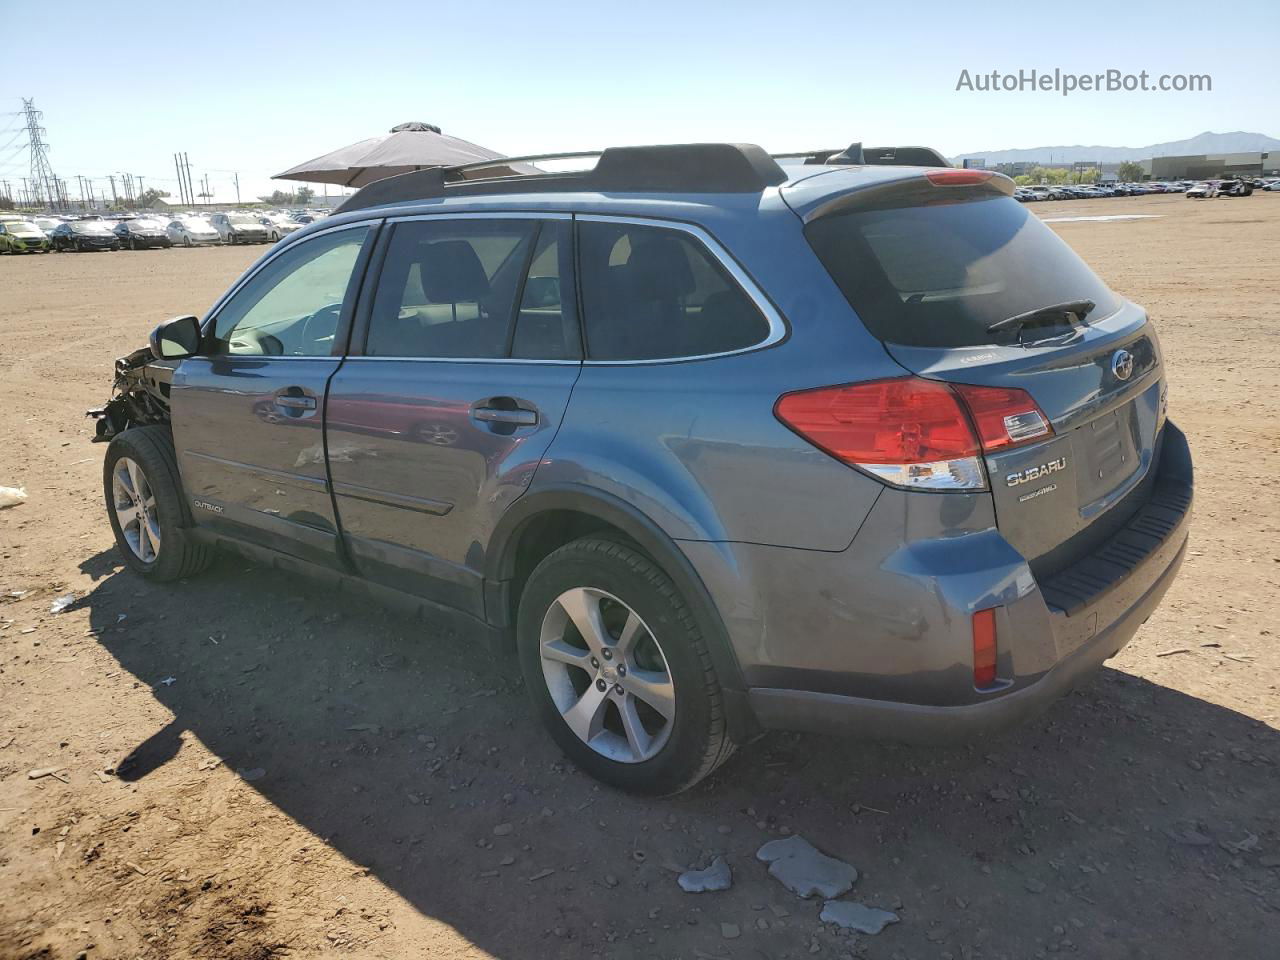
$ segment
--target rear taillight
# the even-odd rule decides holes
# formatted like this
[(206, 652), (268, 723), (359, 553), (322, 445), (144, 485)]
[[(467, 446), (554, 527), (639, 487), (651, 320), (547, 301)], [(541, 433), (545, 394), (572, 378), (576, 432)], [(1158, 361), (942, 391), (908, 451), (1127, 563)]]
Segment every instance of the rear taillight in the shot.
[(958, 384), (954, 387), (960, 394), (973, 417), (984, 451), (992, 452), (1048, 436), (1053, 432), (1048, 420), (1030, 395), (1021, 389), (992, 387)]
[(973, 659), (973, 669), (974, 685), (978, 690), (994, 686), (996, 679), (997, 650), (995, 612), (994, 608), (975, 612), (972, 617)]
[(1003, 449), (1051, 434), (1051, 426), (1028, 394), (1021, 390), (950, 385), (913, 376), (799, 391), (781, 396), (775, 406), (775, 416), (803, 438), (843, 462), (863, 470), (896, 487), (932, 490), (969, 490), (986, 488), (980, 453)]

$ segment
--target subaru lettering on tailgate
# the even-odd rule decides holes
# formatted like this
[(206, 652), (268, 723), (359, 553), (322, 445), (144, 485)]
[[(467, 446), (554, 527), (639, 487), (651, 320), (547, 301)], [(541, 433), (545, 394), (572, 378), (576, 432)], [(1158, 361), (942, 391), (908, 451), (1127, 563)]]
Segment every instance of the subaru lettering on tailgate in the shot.
[(1021, 471), (1010, 474), (1005, 477), (1007, 486), (1011, 487), (1042, 478), (1065, 469), (1067, 461), (1065, 457), (1061, 457), (1037, 466), (1029, 467)]

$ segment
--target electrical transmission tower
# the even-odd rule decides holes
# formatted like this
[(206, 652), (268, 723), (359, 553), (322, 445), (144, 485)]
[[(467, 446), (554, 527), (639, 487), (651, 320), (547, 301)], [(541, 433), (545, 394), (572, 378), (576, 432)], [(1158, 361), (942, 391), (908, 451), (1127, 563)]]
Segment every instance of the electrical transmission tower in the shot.
[(29, 143), (30, 159), (30, 176), (34, 190), (40, 198), (41, 204), (48, 202), (52, 208), (60, 208), (61, 204), (58, 185), (46, 152), (48, 147), (44, 139), (46, 131), (40, 124), (43, 114), (34, 107), (34, 99), (23, 98), (24, 109)]

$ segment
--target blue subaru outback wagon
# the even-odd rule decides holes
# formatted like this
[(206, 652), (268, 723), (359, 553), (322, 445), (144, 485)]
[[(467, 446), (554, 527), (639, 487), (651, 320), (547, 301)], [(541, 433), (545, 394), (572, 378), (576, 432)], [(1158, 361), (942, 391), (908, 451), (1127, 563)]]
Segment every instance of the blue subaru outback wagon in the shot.
[(1112, 291), (1013, 195), (1012, 181), (985, 171), (954, 169), (928, 148), (860, 148), (775, 158), (748, 144), (608, 148), (576, 172), (546, 172), (545, 156), (421, 171), (376, 182), (261, 257), (206, 314), (161, 324), (148, 347), (118, 361), (115, 396), (97, 415), (109, 519), (128, 566), (154, 581), (194, 575), (221, 545), (427, 612), (467, 619), (472, 641), (514, 646), (535, 709), (562, 750), (592, 775), (630, 791), (671, 794), (708, 775), (757, 729), (787, 728), (926, 741), (980, 734), (1025, 718), (1119, 650), (1160, 602), (1185, 553), (1193, 479), (1186, 438), (1166, 417), (1166, 382), (1158, 340), (1145, 311)]

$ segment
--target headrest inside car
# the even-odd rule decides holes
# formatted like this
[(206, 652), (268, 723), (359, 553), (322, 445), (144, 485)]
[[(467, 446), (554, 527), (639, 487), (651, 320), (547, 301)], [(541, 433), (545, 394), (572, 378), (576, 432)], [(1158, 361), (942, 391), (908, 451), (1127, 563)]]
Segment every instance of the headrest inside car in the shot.
[(484, 269), (471, 244), (462, 240), (443, 240), (423, 245), (419, 261), (421, 285), (426, 296), (432, 303), (453, 303), (478, 301), (490, 295), (490, 285)]
[(696, 283), (683, 244), (678, 238), (669, 236), (650, 236), (637, 245), (632, 252), (627, 264), (629, 278), (634, 294), (644, 299), (663, 299), (674, 296), (686, 296), (696, 290)]

